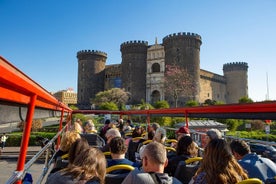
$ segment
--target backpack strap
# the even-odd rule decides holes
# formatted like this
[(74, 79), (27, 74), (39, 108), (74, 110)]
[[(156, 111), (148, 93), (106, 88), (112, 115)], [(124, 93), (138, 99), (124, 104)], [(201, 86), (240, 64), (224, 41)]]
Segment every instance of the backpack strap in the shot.
[(157, 173), (151, 172), (149, 174), (152, 178), (154, 182), (154, 184), (162, 184), (161, 180), (160, 179), (156, 174)]

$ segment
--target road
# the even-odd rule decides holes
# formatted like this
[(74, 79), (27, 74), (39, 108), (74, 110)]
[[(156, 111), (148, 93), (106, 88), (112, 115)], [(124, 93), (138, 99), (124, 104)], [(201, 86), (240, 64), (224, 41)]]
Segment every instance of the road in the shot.
[[(17, 168), (17, 164), (19, 149), (21, 148), (17, 147), (7, 147), (3, 150), (2, 151), (0, 159), (0, 183), (2, 184), (6, 183), (13, 173)], [(39, 159), (32, 165), (28, 171), (32, 175), (34, 183), (36, 183), (40, 177), (42, 173), (44, 166), (44, 160), (40, 159)], [(28, 159), (32, 158), (33, 154), (34, 154), (40, 150), (40, 147), (30, 147), (28, 148), (27, 159), (26, 163), (28, 160)], [(43, 184), (46, 182), (43, 180), (42, 184)]]

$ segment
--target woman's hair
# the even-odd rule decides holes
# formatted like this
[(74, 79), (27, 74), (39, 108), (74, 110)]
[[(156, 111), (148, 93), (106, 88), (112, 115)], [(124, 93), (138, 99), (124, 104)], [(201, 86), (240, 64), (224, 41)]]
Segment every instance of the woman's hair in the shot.
[(63, 134), (61, 138), (60, 148), (61, 150), (66, 152), (67, 150), (68, 152), (70, 148), (73, 143), (77, 140), (81, 138), (80, 136), (77, 132), (73, 131), (68, 131), (64, 133)]
[(82, 137), (82, 138), (75, 141), (71, 146), (69, 150), (69, 163), (73, 163), (74, 160), (77, 156), (78, 155), (82, 152), (81, 151), (90, 147), (88, 143), (87, 139), (86, 139)]
[(195, 176), (201, 172), (205, 172), (206, 174), (203, 178), (208, 183), (216, 184), (227, 183), (233, 184), (248, 178), (247, 174), (245, 173), (243, 169), (238, 163), (233, 156), (229, 147), (225, 140), (221, 139), (215, 139), (210, 141), (210, 142), (205, 149), (204, 156), (200, 167), (196, 173)]
[(79, 155), (77, 155), (73, 162), (74, 163), (69, 163), (68, 167), (62, 170), (61, 169), (61, 174), (65, 175), (69, 175), (74, 179), (78, 180), (78, 181), (82, 180), (87, 181), (93, 179), (97, 179), (102, 184), (104, 184), (104, 180), (106, 171), (106, 160), (104, 155), (99, 149), (91, 147), (86, 149), (82, 150)]
[(176, 151), (177, 155), (188, 155), (193, 156), (191, 157), (197, 156), (198, 152), (197, 146), (196, 144), (190, 136), (185, 136), (181, 137), (177, 144), (177, 146)]

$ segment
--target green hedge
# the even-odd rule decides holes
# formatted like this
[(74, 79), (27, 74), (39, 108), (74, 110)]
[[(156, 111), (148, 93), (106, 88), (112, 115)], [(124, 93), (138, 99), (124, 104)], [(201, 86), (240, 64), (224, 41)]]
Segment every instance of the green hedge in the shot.
[(272, 141), (276, 142), (276, 135), (274, 133), (270, 134), (266, 134), (262, 131), (236, 131), (234, 132), (227, 132), (227, 135), (232, 136), (243, 138), (252, 139), (254, 139), (266, 141)]
[[(36, 136), (40, 136), (46, 138), (50, 139), (49, 140), (53, 138), (56, 134), (57, 133), (45, 132), (33, 132), (35, 133), (31, 133), (29, 141), (29, 146), (38, 146), (38, 145), (35, 140)], [(20, 133), (16, 132), (18, 133), (13, 133), (8, 135), (8, 138), (6, 142), (6, 146), (19, 146), (21, 145), (22, 133)]]

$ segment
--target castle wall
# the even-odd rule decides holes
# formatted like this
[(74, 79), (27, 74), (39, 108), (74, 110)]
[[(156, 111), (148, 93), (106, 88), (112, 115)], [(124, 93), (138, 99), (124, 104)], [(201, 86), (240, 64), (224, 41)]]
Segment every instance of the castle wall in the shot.
[(200, 95), (199, 102), (204, 104), (205, 100), (209, 99), (226, 103), (226, 82), (225, 77), (205, 70), (200, 69)]
[(233, 63), (228, 63), (223, 65), (223, 69), (224, 75), (226, 79), (226, 102), (229, 103), (238, 103), (238, 100), (243, 97), (248, 97), (248, 77), (247, 73), (248, 67), (247, 63), (243, 62), (235, 62)]
[(91, 107), (91, 99), (95, 98), (96, 94), (99, 92), (104, 90), (104, 72), (107, 55), (106, 53), (100, 51), (88, 50), (82, 50), (84, 51), (80, 51), (77, 53), (78, 63), (78, 105), (80, 109), (90, 109)]
[[(176, 65), (181, 67), (187, 69), (189, 76), (189, 80), (194, 84), (194, 88), (186, 92), (187, 96), (182, 96), (179, 98), (180, 102), (179, 104), (184, 104), (188, 100), (194, 100), (199, 101), (199, 94), (200, 90), (199, 86), (200, 74), (200, 47), (202, 43), (200, 35), (192, 33), (178, 33), (176, 34), (172, 34), (167, 36), (163, 38), (163, 42), (165, 53), (165, 65)], [(165, 97), (169, 99), (169, 97)]]
[(105, 79), (104, 84), (105, 82), (104, 89), (104, 90), (108, 90), (112, 88), (120, 88), (122, 87), (121, 70), (121, 66), (120, 64), (116, 64), (114, 65), (107, 65), (105, 71)]
[(165, 67), (165, 58), (164, 47), (161, 45), (156, 43), (158, 42), (156, 41), (155, 45), (153, 45), (148, 48), (147, 55), (147, 65), (146, 94), (146, 102), (153, 104), (157, 101), (164, 100), (165, 98), (163, 86), (164, 75)]
[(146, 61), (147, 57), (147, 53), (148, 43), (145, 41), (130, 41), (128, 42), (122, 43), (120, 48), (122, 55), (122, 62), (121, 66), (122, 72), (122, 86), (125, 90), (131, 94), (130, 104), (137, 104), (141, 102), (141, 100), (146, 100), (146, 73), (147, 65)]

